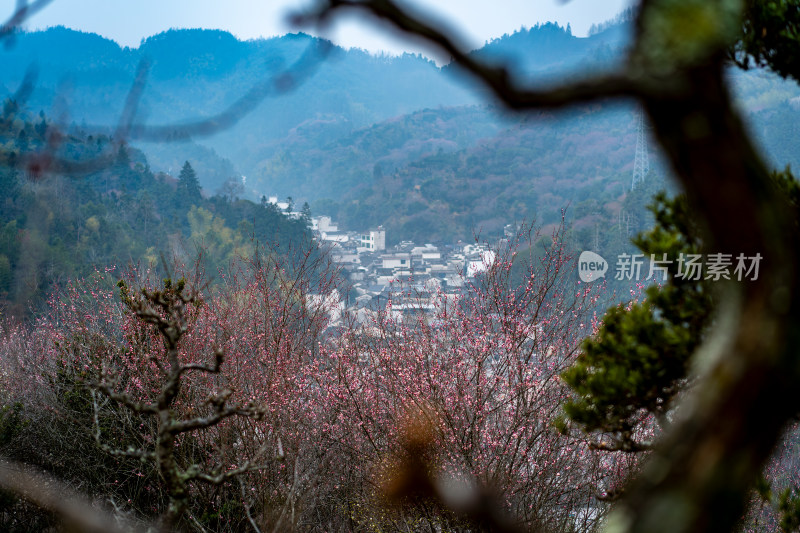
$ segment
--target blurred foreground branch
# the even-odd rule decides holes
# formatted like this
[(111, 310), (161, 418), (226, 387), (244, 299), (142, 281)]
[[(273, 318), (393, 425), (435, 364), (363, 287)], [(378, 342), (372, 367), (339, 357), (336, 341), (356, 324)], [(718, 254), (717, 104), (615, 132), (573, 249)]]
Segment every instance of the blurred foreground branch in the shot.
[(0, 486), (21, 496), (42, 508), (59, 515), (65, 526), (86, 533), (133, 533), (137, 531), (145, 531), (128, 524), (120, 524), (118, 520), (91, 503), (85, 497), (51, 476), (24, 465), (6, 460), (0, 458)]
[(22, 24), (29, 18), (52, 2), (52, 0), (36, 0), (30, 4), (25, 0), (18, 0), (15, 11), (7, 21), (0, 26), (0, 41), (5, 40), (8, 46), (8, 39), (13, 38), (14, 33), (19, 30)]
[(702, 348), (701, 377), (694, 392), (681, 407), (678, 418), (606, 526), (611, 531), (647, 532), (730, 531), (743, 512), (747, 495), (788, 419), (800, 409), (796, 388), (800, 374), (796, 351), (800, 341), (800, 290), (798, 282), (800, 244), (787, 201), (770, 182), (768, 172), (734, 108), (723, 70), (729, 47), (741, 34), (745, 6), (739, 1), (642, 0), (636, 22), (636, 38), (627, 62), (618, 73), (578, 82), (569, 81), (545, 91), (533, 90), (516, 85), (508, 74), (512, 68), (485, 63), (457, 45), (458, 37), (390, 0), (328, 0), (315, 12), (298, 16), (296, 21), (324, 23), (340, 10), (358, 10), (388, 21), (404, 33), (418, 37), (451, 57), (510, 108), (519, 110), (559, 107), (607, 97), (632, 96), (639, 99), (650, 118), (655, 136), (686, 191), (691, 206), (700, 216), (709, 232), (704, 240), (712, 251), (729, 256), (763, 257), (765, 262), (758, 280), (721, 283), (721, 315), (710, 341)]
[[(158, 125), (148, 125), (137, 122), (137, 111), (148, 80), (150, 62), (148, 58), (143, 58), (138, 65), (134, 80), (128, 93), (122, 113), (114, 131), (113, 141), (98, 155), (89, 159), (82, 160), (61, 156), (58, 152), (65, 134), (63, 126), (49, 128), (46, 146), (36, 152), (27, 153), (14, 158), (14, 166), (25, 170), (34, 177), (47, 174), (83, 175), (103, 169), (113, 164), (120, 147), (131, 141), (176, 142), (199, 137), (208, 137), (231, 128), (268, 98), (282, 95), (296, 88), (312, 77), (320, 65), (324, 62), (333, 46), (329, 41), (318, 39), (311, 43), (296, 61), (287, 67), (256, 83), (242, 96), (222, 110), (209, 118)], [(5, 40), (6, 46), (13, 46), (13, 35), (34, 14), (48, 5), (53, 0), (38, 0), (30, 4), (21, 1), (12, 17), (0, 28), (0, 41)], [(12, 98), (20, 107), (24, 106), (34, 90), (37, 76), (36, 65), (31, 65), (18, 89)], [(0, 159), (10, 160), (9, 155), (0, 150)], [(94, 125), (91, 129), (104, 129)]]

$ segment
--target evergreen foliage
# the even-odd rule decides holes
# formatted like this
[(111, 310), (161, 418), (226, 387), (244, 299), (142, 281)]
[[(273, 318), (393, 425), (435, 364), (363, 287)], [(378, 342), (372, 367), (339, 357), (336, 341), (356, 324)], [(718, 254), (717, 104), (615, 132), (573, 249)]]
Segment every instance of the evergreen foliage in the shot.
[(177, 191), (181, 198), (183, 204), (195, 205), (202, 197), (201, 188), (195, 172), (190, 163), (186, 161), (181, 169), (178, 180)]
[(748, 68), (752, 66), (768, 67), (783, 77), (789, 77), (800, 83), (800, 2), (793, 0), (765, 1), (760, 0), (747, 0), (747, 12), (743, 25), (742, 37), (732, 49), (731, 54), (739, 65)]
[[(564, 404), (564, 416), (555, 423), (560, 430), (567, 431), (571, 423), (583, 431), (593, 447), (610, 451), (645, 452), (668, 425), (675, 399), (692, 383), (691, 358), (704, 339), (706, 331), (712, 323), (715, 307), (715, 291), (707, 279), (689, 279), (677, 275), (679, 255), (700, 254), (703, 250), (699, 228), (695, 225), (684, 195), (671, 198), (659, 192), (650, 208), (655, 218), (655, 228), (634, 238), (634, 243), (642, 252), (661, 258), (664, 253), (670, 261), (668, 281), (662, 286), (650, 284), (643, 299), (608, 309), (596, 334), (586, 340), (575, 364), (561, 375), (573, 392), (573, 397)], [(774, 491), (772, 483), (763, 478), (755, 488), (762, 501), (774, 508), (782, 533), (797, 531), (800, 523), (800, 486), (791, 485), (778, 492)], [(788, 168), (772, 174), (773, 185), (784, 193), (788, 208), (793, 212), (796, 226), (800, 230), (800, 185)]]
[(628, 451), (638, 451), (648, 446), (642, 439), (643, 424), (652, 423), (653, 417), (663, 421), (672, 406), (672, 401), (686, 382), (690, 357), (703, 339), (703, 333), (710, 320), (713, 300), (709, 284), (703, 280), (692, 280), (677, 276), (680, 255), (700, 254), (701, 246), (698, 231), (692, 224), (685, 197), (668, 198), (662, 193), (655, 197), (651, 210), (656, 220), (656, 228), (635, 238), (635, 243), (647, 256), (651, 254), (660, 259), (665, 254), (670, 261), (668, 281), (662, 286), (652, 285), (646, 289), (643, 301), (609, 309), (596, 335), (587, 339), (576, 363), (561, 376), (575, 392), (575, 397), (563, 406), (567, 417), (578, 424), (588, 433), (602, 433), (612, 440), (603, 446)]
[[(664, 193), (658, 193), (650, 209), (655, 218), (655, 228), (637, 236), (633, 242), (646, 256), (667, 257), (669, 274), (666, 284), (647, 286), (643, 300), (609, 309), (595, 335), (586, 340), (576, 363), (561, 376), (576, 394), (564, 407), (565, 416), (589, 435), (601, 434), (610, 441), (608, 447), (631, 451), (641, 451), (647, 447), (637, 439), (654, 420), (665, 422), (675, 398), (691, 380), (689, 373), (690, 357), (704, 339), (704, 333), (711, 322), (714, 310), (714, 294), (711, 283), (702, 276), (698, 280), (678, 275), (679, 257), (702, 253), (702, 239), (683, 195), (669, 199)], [(800, 185), (788, 169), (772, 174), (774, 186), (783, 192), (799, 226), (800, 224)]]

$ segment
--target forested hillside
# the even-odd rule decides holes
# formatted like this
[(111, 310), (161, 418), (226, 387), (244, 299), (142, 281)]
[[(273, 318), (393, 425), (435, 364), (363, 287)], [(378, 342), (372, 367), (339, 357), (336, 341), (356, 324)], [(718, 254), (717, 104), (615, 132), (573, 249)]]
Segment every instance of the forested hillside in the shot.
[[(42, 150), (52, 137), (55, 127), (43, 113), (35, 116), (23, 110), (13, 101), (6, 101), (0, 119), (0, 144), (5, 160), (0, 173), (0, 307), (13, 314), (26, 314), (37, 309), (54, 285), (91, 274), (95, 268), (125, 267), (132, 263), (145, 268), (159, 263), (162, 255), (187, 263), (194, 261), (199, 250), (204, 251), (203, 263), (211, 276), (236, 255), (250, 255), (255, 242), (288, 244), (309, 239), (306, 221), (290, 219), (269, 204), (262, 205), (230, 195), (205, 196), (197, 181), (198, 176), (188, 161), (172, 175), (152, 173), (143, 152), (121, 145), (117, 146), (106, 134), (86, 135), (76, 132), (66, 135), (54, 156), (66, 158), (77, 163), (104, 162), (85, 172), (68, 174), (39, 173), (34, 165), (20, 164), (27, 155)], [(112, 150), (113, 160), (105, 165), (105, 154)]]

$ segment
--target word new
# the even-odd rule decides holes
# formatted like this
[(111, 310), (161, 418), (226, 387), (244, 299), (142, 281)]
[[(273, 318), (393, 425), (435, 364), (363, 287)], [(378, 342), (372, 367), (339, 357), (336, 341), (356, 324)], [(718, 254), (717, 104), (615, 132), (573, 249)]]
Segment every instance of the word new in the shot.
[(583, 251), (580, 255), (578, 262), (578, 270), (580, 279), (584, 282), (591, 282), (604, 277), (608, 269), (608, 263), (603, 257), (596, 253), (589, 251)]

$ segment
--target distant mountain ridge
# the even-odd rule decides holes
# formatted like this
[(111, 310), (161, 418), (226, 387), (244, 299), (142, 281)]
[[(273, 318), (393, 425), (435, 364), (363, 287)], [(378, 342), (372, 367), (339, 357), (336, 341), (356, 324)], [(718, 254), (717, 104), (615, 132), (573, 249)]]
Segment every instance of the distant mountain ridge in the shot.
[[(45, 31), (19, 34), (12, 48), (0, 51), (0, 83), (7, 97), (15, 91), (31, 65), (38, 66), (39, 77), (27, 106), (34, 110), (43, 109), (53, 115), (59, 98), (68, 100), (69, 118), (79, 124), (114, 126), (118, 120), (140, 59), (147, 56), (151, 63), (149, 82), (142, 97), (140, 117), (152, 125), (194, 120), (219, 113), (258, 82), (285, 71), (305, 51), (320, 40), (302, 33), (264, 40), (239, 41), (226, 32), (211, 30), (171, 30), (145, 40), (138, 49), (122, 48), (112, 41), (93, 35), (57, 27)], [(267, 140), (281, 138), (297, 125), (320, 116), (330, 115), (354, 127), (365, 126), (384, 119), (432, 106), (469, 103), (475, 100), (452, 79), (442, 76), (434, 63), (419, 56), (376, 57), (359, 50), (347, 51), (333, 46), (328, 56), (320, 60), (312, 79), (278, 98), (268, 98), (234, 131), (210, 140), (208, 144), (247, 170), (246, 154), (253, 150), (251, 145), (242, 153), (242, 140), (252, 139), (254, 145)]]
[(515, 32), (490, 41), (483, 47), (473, 52), (476, 57), (486, 60), (515, 65), (514, 74), (523, 81), (528, 83), (535, 82), (545, 83), (550, 82), (557, 76), (561, 79), (564, 73), (586, 75), (594, 71), (610, 68), (619, 62), (631, 41), (631, 28), (625, 24), (614, 25), (600, 32), (585, 38), (574, 37), (569, 27), (564, 28), (555, 23), (550, 22)]
[[(276, 38), (242, 41), (220, 30), (171, 30), (148, 38), (137, 48), (123, 48), (105, 37), (57, 27), (42, 31), (18, 34), (13, 47), (0, 51), (0, 86), (5, 88), (5, 96), (12, 94), (32, 65), (38, 66), (39, 76), (28, 107), (58, 116), (64, 109), (54, 109), (60, 99), (68, 101), (69, 119), (79, 124), (114, 126), (120, 115), (140, 59), (148, 57), (151, 64), (149, 81), (140, 106), (140, 118), (151, 124), (179, 122), (217, 114), (256, 83), (287, 68), (320, 39), (303, 34), (291, 34)], [(417, 55), (376, 57), (360, 50), (344, 50), (334, 46), (329, 56), (319, 64), (318, 70), (310, 80), (284, 96), (268, 99), (237, 128), (212, 139), (201, 140), (232, 161), (239, 170), (250, 175), (264, 154), (278, 149), (273, 145), (301, 124), (321, 119), (338, 124), (342, 134), (420, 109), (466, 105), (480, 102), (451, 68), (439, 69), (433, 62)], [(614, 40), (598, 36), (579, 40), (557, 25), (548, 24), (494, 40), (475, 53), (503, 57), (530, 46), (546, 46), (548, 60), (538, 60), (530, 67), (553, 69), (559, 63), (568, 67), (588, 50)], [(531, 57), (545, 58), (544, 54), (527, 54)]]

